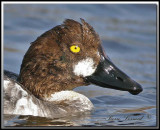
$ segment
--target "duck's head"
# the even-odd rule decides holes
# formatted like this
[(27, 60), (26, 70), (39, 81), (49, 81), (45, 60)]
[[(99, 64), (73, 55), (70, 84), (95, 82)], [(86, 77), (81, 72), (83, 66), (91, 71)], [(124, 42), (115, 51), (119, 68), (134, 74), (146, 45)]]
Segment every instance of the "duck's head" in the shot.
[(62, 25), (57, 26), (43, 34), (34, 41), (26, 53), (23, 60), (18, 80), (22, 84), (28, 89), (36, 96), (40, 98), (48, 97), (52, 94), (64, 90), (70, 90), (76, 87), (88, 85), (92, 83), (102, 87), (115, 89), (119, 90), (128, 91), (132, 94), (137, 94), (142, 91), (142, 87), (128, 76), (120, 70), (113, 64), (109, 58), (104, 52), (98, 35), (90, 25), (82, 19), (81, 20), (82, 24), (76, 21), (70, 19), (66, 19)]

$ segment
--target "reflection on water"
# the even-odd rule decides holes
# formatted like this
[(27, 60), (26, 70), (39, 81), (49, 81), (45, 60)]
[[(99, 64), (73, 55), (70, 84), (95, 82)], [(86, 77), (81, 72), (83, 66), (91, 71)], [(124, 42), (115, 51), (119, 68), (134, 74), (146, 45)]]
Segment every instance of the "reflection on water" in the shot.
[(19, 52), (19, 50), (17, 49), (12, 48), (4, 47), (4, 51), (13, 52), (14, 53), (15, 52)]
[(4, 115), (4, 122), (5, 126), (155, 126), (156, 124), (156, 5), (152, 4), (142, 5), (134, 4), (68, 4), (33, 4), (29, 5), (23, 4), (9, 4), (4, 6), (4, 68), (18, 74), (19, 72), (21, 63), (24, 55), (30, 45), (39, 35), (57, 25), (61, 24), (64, 19), (69, 18), (79, 21), (79, 18), (83, 18), (94, 27), (99, 34), (104, 48), (107, 54), (117, 66), (131, 77), (142, 85), (144, 90), (141, 94), (134, 96), (126, 92), (115, 90), (102, 88), (92, 85), (85, 87), (79, 87), (74, 90), (85, 95), (90, 98), (96, 109), (90, 114), (86, 114), (56, 119), (49, 119), (40, 117), (8, 115)]
[(148, 106), (146, 107), (139, 108), (133, 109), (125, 109), (119, 110), (119, 112), (126, 113), (135, 112), (136, 113), (138, 112), (141, 113), (139, 112), (143, 113), (147, 113), (143, 110), (153, 109), (151, 108), (157, 108), (154, 106)]
[[(4, 118), (5, 122), (5, 126), (117, 126), (121, 125), (130, 126), (134, 125), (135, 126), (150, 126), (152, 119), (154, 122), (155, 118), (154, 115), (152, 115), (142, 110), (145, 110), (155, 108), (155, 106), (150, 106), (152, 107), (147, 107), (136, 109), (122, 109), (117, 111), (115, 115), (115, 113), (110, 114), (104, 113), (104, 110), (95, 110), (96, 116), (94, 114), (92, 115), (89, 114), (79, 115), (68, 117), (54, 119), (50, 119), (42, 117), (28, 116), (15, 116), (5, 115)], [(146, 125), (145, 121), (146, 123), (150, 122), (150, 123)], [(103, 111), (103, 113), (100, 112)]]

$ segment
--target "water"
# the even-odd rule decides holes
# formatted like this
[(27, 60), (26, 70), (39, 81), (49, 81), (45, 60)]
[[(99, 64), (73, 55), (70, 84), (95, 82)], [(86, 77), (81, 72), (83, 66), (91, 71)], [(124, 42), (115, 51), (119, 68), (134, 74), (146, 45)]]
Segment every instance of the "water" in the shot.
[(72, 4), (5, 4), (4, 9), (4, 68), (13, 72), (19, 73), (21, 62), (25, 53), (30, 45), (30, 43), (36, 39), (40, 35), (53, 27), (62, 23), (67, 18), (73, 19), (79, 21), (79, 17), (85, 19), (88, 23), (92, 25), (99, 34), (104, 48), (107, 54), (118, 67), (143, 86), (143, 92), (138, 95), (132, 95), (127, 92), (103, 88), (92, 85), (79, 87), (74, 90), (85, 95), (92, 101), (95, 107), (94, 111), (90, 113), (86, 113), (82, 115), (78, 115), (56, 119), (49, 119), (40, 117), (26, 116), (4, 115), (4, 125), (7, 126), (156, 126), (156, 52), (156, 5), (150, 4), (146, 5), (142, 4)]

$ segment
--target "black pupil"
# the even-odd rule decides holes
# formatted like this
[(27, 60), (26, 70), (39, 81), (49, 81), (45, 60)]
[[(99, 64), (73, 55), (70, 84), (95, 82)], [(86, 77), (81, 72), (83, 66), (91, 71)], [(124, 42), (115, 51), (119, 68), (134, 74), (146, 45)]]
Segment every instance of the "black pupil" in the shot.
[(77, 47), (74, 48), (77, 49)]

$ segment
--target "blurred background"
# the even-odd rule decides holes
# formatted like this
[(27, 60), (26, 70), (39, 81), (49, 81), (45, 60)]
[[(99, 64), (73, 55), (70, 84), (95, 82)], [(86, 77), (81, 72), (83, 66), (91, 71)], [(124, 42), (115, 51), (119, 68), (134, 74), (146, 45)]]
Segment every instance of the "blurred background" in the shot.
[[(4, 4), (4, 8), (3, 12), (4, 18), (3, 20), (4, 24), (3, 28), (4, 28), (3, 36), (4, 40), (3, 44), (4, 50), (3, 57), (4, 55), (4, 69), (14, 72), (18, 74), (23, 57), (30, 45), (36, 38), (46, 31), (58, 25), (62, 24), (65, 19), (69, 18), (80, 22), (80, 18), (84, 19), (94, 28), (101, 38), (102, 44), (107, 54), (111, 59), (115, 65), (143, 86), (144, 91), (138, 95), (134, 96), (126, 92), (102, 88), (92, 85), (84, 87), (79, 87), (74, 90), (85, 95), (91, 99), (95, 107), (95, 111), (88, 115), (78, 116), (70, 118), (66, 118), (53, 120), (41, 118), (35, 118), (31, 116), (24, 117), (24, 116), (6, 116), (5, 125), (10, 126), (42, 125), (46, 126), (51, 125), (55, 126), (60, 124), (55, 122), (61, 122), (62, 126), (66, 125), (81, 126), (156, 126), (156, 10), (157, 4), (54, 4)], [(140, 120), (129, 120), (127, 121), (121, 118), (129, 115), (136, 117), (145, 116)], [(115, 120), (109, 121), (107, 119), (111, 114), (122, 119), (119, 121)]]

